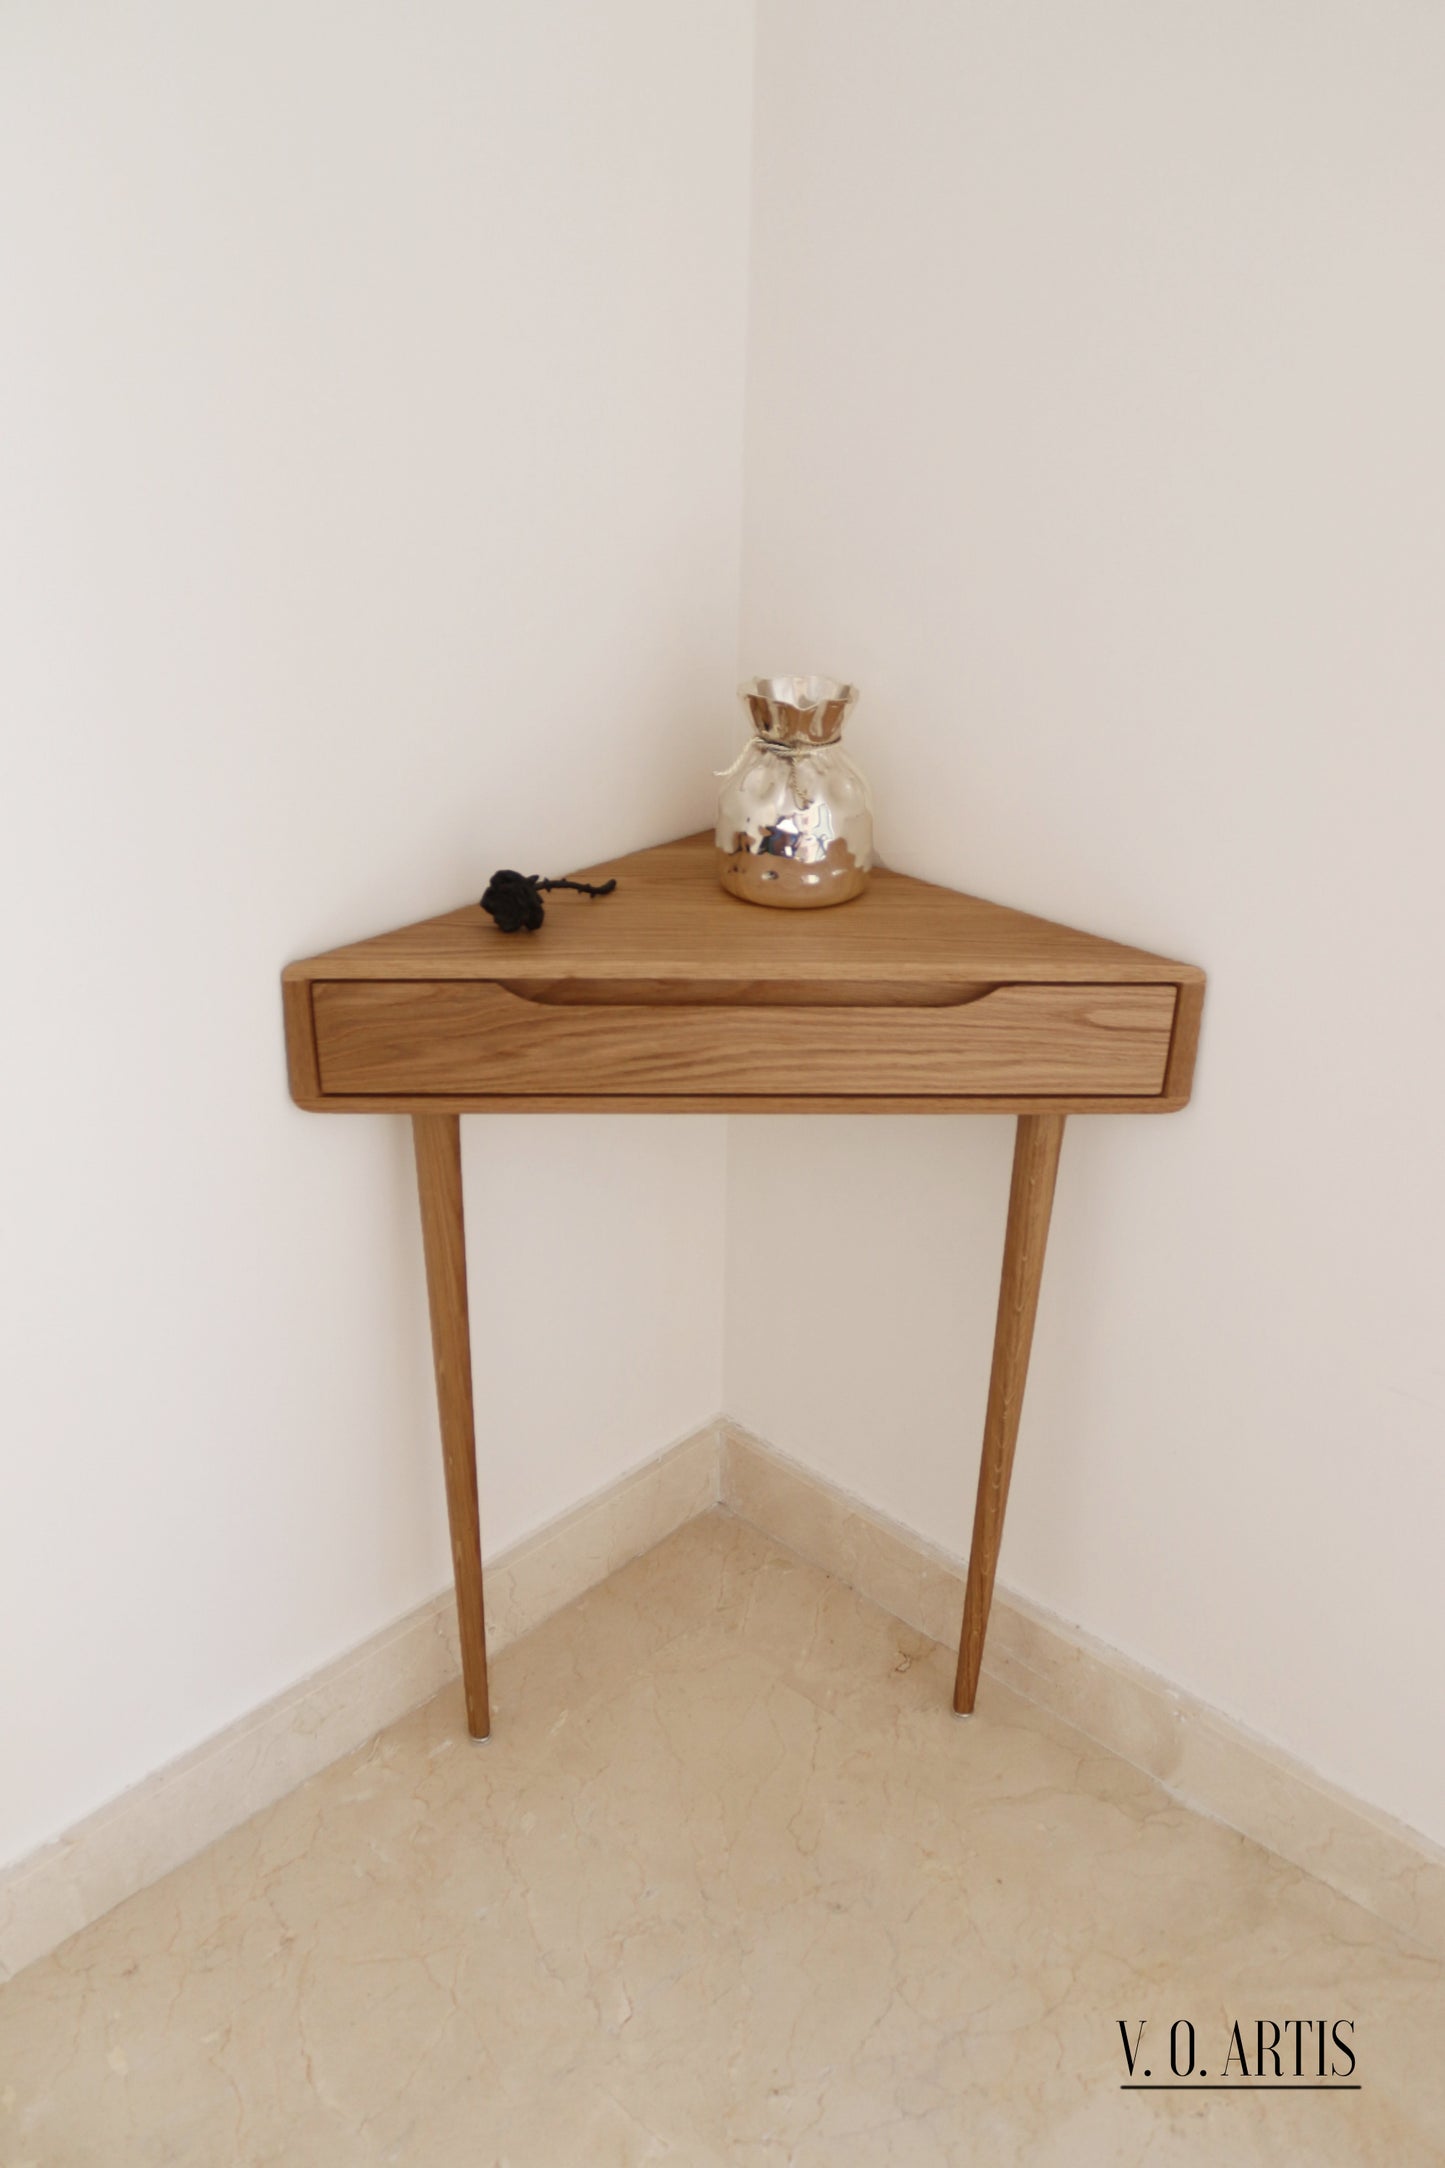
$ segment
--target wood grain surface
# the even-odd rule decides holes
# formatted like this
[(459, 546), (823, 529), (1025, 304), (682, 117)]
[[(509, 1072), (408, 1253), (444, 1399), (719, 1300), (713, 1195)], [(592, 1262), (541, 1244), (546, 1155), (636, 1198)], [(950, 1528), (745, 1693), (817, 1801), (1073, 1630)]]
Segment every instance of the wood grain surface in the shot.
[(412, 1119), (451, 1545), (459, 1625), (465, 1699), (469, 1730), (478, 1739), (489, 1735), (490, 1722), (475, 1444), (459, 1122), (454, 1115), (422, 1114)]
[(1020, 1117), (1017, 1128), (996, 1328), (953, 1706), (959, 1714), (973, 1712), (1027, 1376), (1064, 1125), (1063, 1116), (1051, 1113)]
[(1163, 1086), (1176, 993), (1172, 985), (1095, 986), (1018, 984), (997, 988), (956, 1006), (822, 1007), (538, 1004), (496, 984), (340, 981), (313, 986), (321, 1090), (345, 1094), (619, 1093), (637, 1090), (678, 1097), (699, 1093), (1016, 1094), (1151, 1095)]
[(293, 964), (284, 975), (303, 979), (688, 980), (941, 982), (1182, 983), (1203, 978), (1195, 968), (965, 894), (880, 868), (862, 898), (834, 908), (802, 912), (763, 909), (729, 896), (718, 886), (712, 837), (703, 834), (584, 869), (584, 879), (618, 879), (616, 893), (599, 900), (557, 893), (546, 899), (545, 925), (535, 934), (502, 935), (476, 904)]

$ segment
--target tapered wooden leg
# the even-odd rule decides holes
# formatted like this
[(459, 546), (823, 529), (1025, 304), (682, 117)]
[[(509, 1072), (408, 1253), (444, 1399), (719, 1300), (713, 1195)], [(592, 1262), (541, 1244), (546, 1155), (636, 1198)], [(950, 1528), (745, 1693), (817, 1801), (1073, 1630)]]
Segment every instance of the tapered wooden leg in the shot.
[(490, 1728), (464, 1231), (459, 1117), (430, 1113), (412, 1117), (436, 1380), (468, 1726), (474, 1738), (487, 1738)]
[(1064, 1123), (1063, 1115), (1043, 1114), (1018, 1118), (997, 1321), (953, 1707), (964, 1715), (974, 1708), (1030, 1354)]

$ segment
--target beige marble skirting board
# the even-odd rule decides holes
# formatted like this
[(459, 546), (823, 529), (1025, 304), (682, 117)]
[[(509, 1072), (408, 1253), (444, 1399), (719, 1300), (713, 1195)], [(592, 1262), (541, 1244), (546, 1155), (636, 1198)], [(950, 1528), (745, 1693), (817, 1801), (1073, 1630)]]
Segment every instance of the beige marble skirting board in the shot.
[[(1238, 1724), (1111, 1649), (1000, 1587), (995, 1593), (983, 1670), (1153, 1777), (1182, 1803), (1232, 1827), (1361, 1905), (1438, 1954), (1445, 1954), (1445, 1852), (1420, 1835), (1340, 1790)], [(963, 1565), (731, 1423), (723, 1423), (720, 1500), (739, 1516), (937, 1641), (956, 1643), (963, 1603)]]
[[(991, 1620), (984, 1670), (1155, 1778), (1183, 1803), (1240, 1831), (1437, 1952), (1445, 1955), (1445, 1855), (1429, 1841), (1328, 1784), (1266, 1742), (1100, 1643), (999, 1588)], [(459, 1668), (450, 1589), (141, 1784), (30, 1858), (0, 1873), (0, 1980), (10, 1976), (432, 1696)], [(497, 1651), (718, 1502), (938, 1642), (955, 1642), (962, 1606), (962, 1564), (720, 1418), (487, 1565), (488, 1646)]]
[[(455, 1608), (450, 1588), (127, 1792), (35, 1854), (0, 1872), (0, 1981), (10, 1976), (346, 1754), (435, 1693), (459, 1672)], [(709, 1424), (486, 1565), (488, 1649), (500, 1650), (718, 1501), (719, 1426)]]

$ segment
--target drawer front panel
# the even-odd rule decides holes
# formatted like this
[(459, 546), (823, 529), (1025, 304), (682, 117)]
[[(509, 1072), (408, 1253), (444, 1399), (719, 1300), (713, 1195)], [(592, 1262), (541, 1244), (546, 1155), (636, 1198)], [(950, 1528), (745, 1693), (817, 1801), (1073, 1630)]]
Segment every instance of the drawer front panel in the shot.
[(1155, 1096), (1162, 1091), (1175, 1005), (1175, 986), (1008, 985), (950, 1007), (594, 1006), (530, 1001), (491, 982), (329, 981), (312, 987), (321, 1091), (338, 1096), (452, 1096), (589, 1094), (943, 1096)]

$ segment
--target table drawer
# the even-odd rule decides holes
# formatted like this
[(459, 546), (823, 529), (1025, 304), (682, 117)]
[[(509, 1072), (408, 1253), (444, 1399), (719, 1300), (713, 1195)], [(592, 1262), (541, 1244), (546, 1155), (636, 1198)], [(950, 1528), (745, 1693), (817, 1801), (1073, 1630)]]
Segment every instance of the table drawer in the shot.
[(590, 1005), (533, 1000), (491, 982), (317, 981), (312, 990), (321, 1092), (340, 1097), (594, 1094), (936, 1096), (1155, 1096), (1162, 1091), (1175, 1005), (1174, 985), (1015, 984), (962, 991), (957, 1005), (907, 1006)]

